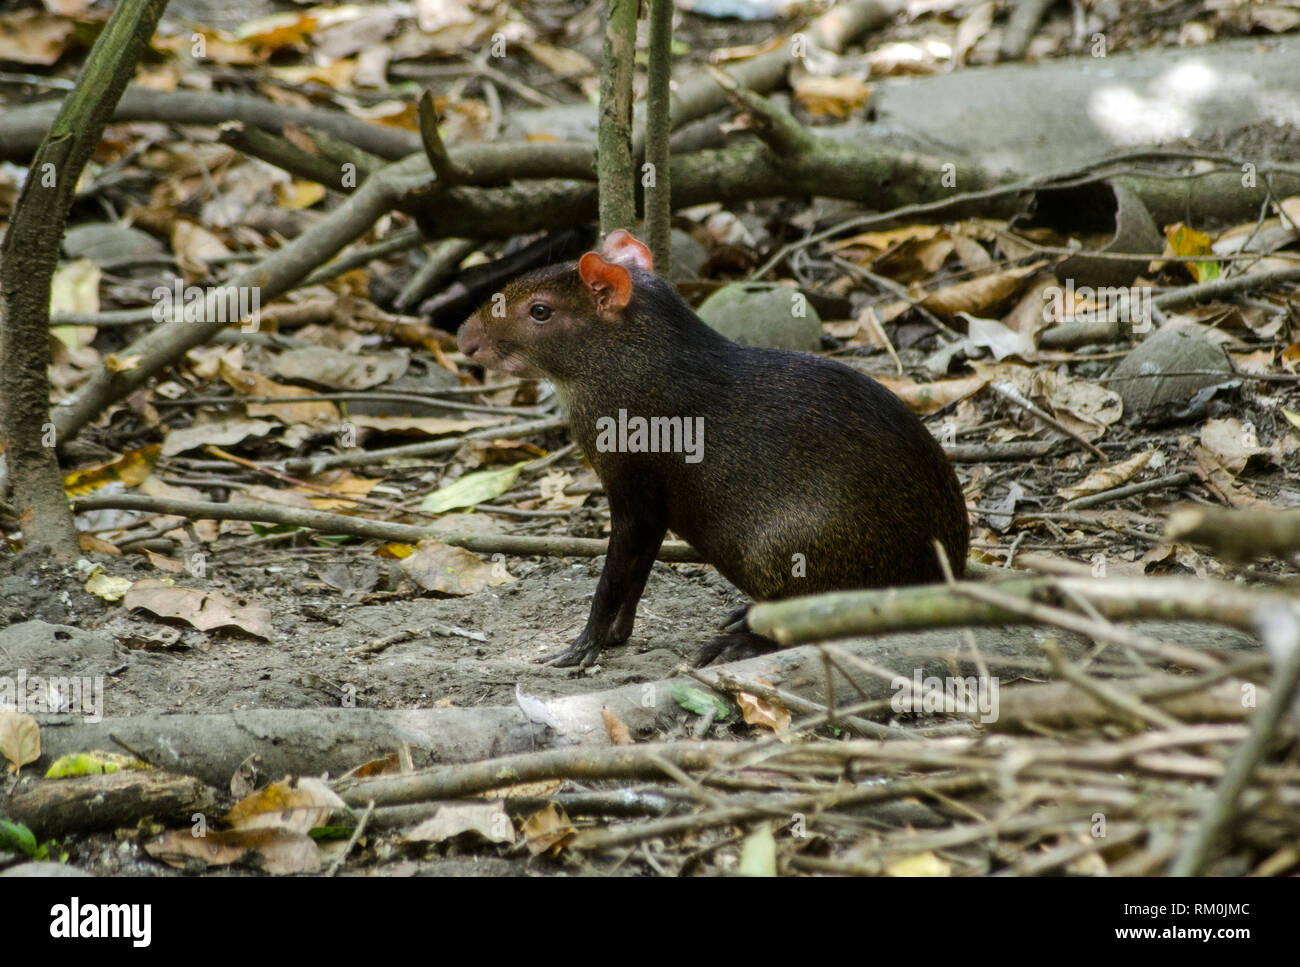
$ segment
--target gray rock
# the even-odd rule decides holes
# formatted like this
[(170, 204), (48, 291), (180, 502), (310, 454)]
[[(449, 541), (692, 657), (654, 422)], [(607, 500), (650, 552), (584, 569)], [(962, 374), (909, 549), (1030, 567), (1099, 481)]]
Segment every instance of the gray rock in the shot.
[(813, 306), (796, 290), (788, 287), (759, 286), (732, 284), (716, 291), (699, 307), (698, 314), (702, 320), (726, 337), (742, 345), (809, 351), (817, 351), (821, 345), (821, 320)]
[[(1231, 379), (1231, 364), (1222, 348), (1207, 337), (1198, 326), (1166, 326), (1148, 337), (1115, 366), (1109, 375), (1116, 378), (1106, 384), (1122, 396), (1126, 415), (1130, 415), (1146, 411), (1161, 404), (1187, 402), (1199, 390)], [(1212, 370), (1215, 375), (1163, 376), (1157, 374)]]

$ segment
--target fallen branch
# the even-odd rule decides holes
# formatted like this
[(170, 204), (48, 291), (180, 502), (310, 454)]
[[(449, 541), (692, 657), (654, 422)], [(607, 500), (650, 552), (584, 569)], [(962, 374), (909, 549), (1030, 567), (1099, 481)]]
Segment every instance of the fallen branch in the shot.
[[(537, 555), (595, 557), (607, 554), (607, 541), (601, 539), (444, 533), (428, 527), (369, 519), (301, 508), (266, 504), (218, 503), (203, 501), (184, 501), (133, 495), (106, 495), (81, 498), (74, 505), (75, 512), (109, 509), (131, 510), (190, 519), (239, 520), (307, 528), (322, 534), (343, 534), (365, 539), (411, 542), (434, 539), (479, 553), (504, 553), (524, 556)], [(699, 562), (699, 555), (683, 541), (665, 541), (657, 559), (678, 562)]]
[[(419, 138), (414, 132), (357, 119), (342, 111), (319, 108), (305, 108), (246, 95), (191, 91), (161, 91), (132, 86), (123, 94), (112, 115), (113, 122), (146, 121), (179, 124), (218, 126), (232, 120), (276, 134), (287, 125), (319, 128), (391, 160), (397, 160), (420, 150)], [(16, 160), (24, 159), (40, 143), (58, 111), (58, 103), (40, 102), (35, 104), (9, 107), (0, 121), (0, 157)], [(149, 30), (141, 42), (148, 40)]]
[(62, 837), (72, 833), (135, 827), (146, 818), (183, 826), (191, 823), (195, 811), (214, 816), (217, 806), (213, 788), (190, 776), (154, 771), (125, 770), (112, 773), (69, 777), (56, 781), (44, 781), (4, 799), (4, 813), (7, 819), (26, 825), (40, 837)]
[[(1027, 628), (880, 635), (835, 646), (839, 667), (871, 665), (882, 673), (850, 683), (841, 673), (827, 686), (827, 668), (818, 647), (794, 648), (681, 676), (609, 687), (592, 692), (533, 699), (527, 716), (517, 705), (469, 708), (442, 707), (394, 711), (361, 707), (300, 710), (254, 710), (220, 714), (107, 717), (96, 724), (61, 715), (59, 728), (43, 730), (41, 768), (63, 753), (118, 746), (162, 769), (194, 775), (223, 788), (248, 755), (260, 755), (267, 775), (342, 773), (403, 746), (410, 746), (418, 764), (471, 761), (574, 742), (583, 747), (608, 745), (603, 710), (616, 715), (634, 735), (654, 734), (699, 719), (678, 704), (679, 689), (715, 687), (725, 696), (724, 682), (762, 679), (803, 701), (808, 712), (777, 738), (730, 747), (740, 764), (756, 765), (813, 729), (860, 714), (895, 718), (896, 678), (986, 675), (1008, 682), (1025, 675), (1042, 676), (1049, 672), (1037, 635)], [(927, 747), (919, 730), (894, 724), (874, 729), (877, 737), (915, 750)], [(1076, 661), (1089, 653), (1087, 641), (1062, 632), (1061, 644)], [(424, 627), (408, 640), (435, 642), (439, 629)], [(959, 767), (959, 759), (942, 759), (935, 767)], [(968, 634), (973, 635), (980, 662), (973, 661)], [(1195, 645), (1197, 628), (1187, 628), (1188, 645)], [(665, 667), (678, 660), (665, 651)], [(44, 674), (48, 669), (33, 668), (27, 674)], [(368, 703), (372, 696), (362, 693), (357, 700)]]
[[(752, 630), (786, 644), (837, 639), (907, 627), (950, 627), (972, 625), (1017, 624), (1024, 616), (986, 600), (972, 601), (962, 595), (987, 597), (990, 589), (966, 581), (950, 586), (925, 586), (873, 591), (848, 591), (756, 604), (747, 615)], [(1253, 611), (1263, 604), (1278, 603), (1293, 607), (1293, 598), (1282, 593), (1244, 589), (1228, 583), (1206, 579), (1170, 578), (1110, 579), (1059, 578), (1055, 579), (1011, 580), (998, 584), (997, 593), (1018, 599), (1021, 603), (1063, 600), (1076, 595), (1111, 620), (1194, 621), (1215, 623), (1247, 631), (1253, 630)]]
[(1186, 841), (1170, 871), (1173, 876), (1193, 876), (1200, 873), (1215, 851), (1223, 848), (1230, 827), (1240, 808), (1239, 800), (1283, 717), (1290, 711), (1300, 682), (1300, 620), (1290, 607), (1280, 606), (1275, 609), (1262, 610), (1256, 617), (1261, 636), (1274, 647), (1275, 665), (1267, 699), (1253, 718), (1249, 735), (1235, 750), (1211, 801), (1206, 805), (1194, 836)]
[(1300, 550), (1300, 510), (1232, 510), (1200, 505), (1185, 505), (1174, 509), (1168, 521), (1164, 535), (1170, 540), (1207, 545), (1229, 560), (1248, 561), (1268, 556), (1288, 558)]

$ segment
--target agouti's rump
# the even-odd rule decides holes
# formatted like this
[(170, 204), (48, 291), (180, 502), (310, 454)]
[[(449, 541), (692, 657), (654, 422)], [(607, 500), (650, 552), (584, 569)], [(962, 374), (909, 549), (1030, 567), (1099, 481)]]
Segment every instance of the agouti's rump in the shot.
[(603, 482), (611, 508), (611, 543), (586, 629), (554, 663), (589, 664), (605, 646), (627, 640), (646, 578), (667, 529), (676, 532), (742, 591), (759, 600), (841, 589), (927, 582), (942, 577), (934, 542), (940, 542), (955, 573), (962, 573), (968, 544), (968, 521), (960, 486), (944, 452), (918, 418), (889, 390), (847, 366), (809, 354), (737, 346), (702, 323), (668, 283), (649, 272), (649, 252), (624, 233), (615, 233), (600, 254), (589, 253), (576, 265), (544, 270), (509, 285), (495, 315), (487, 304), (461, 328), (462, 351), (489, 366), (553, 379), (565, 405), (572, 432)]

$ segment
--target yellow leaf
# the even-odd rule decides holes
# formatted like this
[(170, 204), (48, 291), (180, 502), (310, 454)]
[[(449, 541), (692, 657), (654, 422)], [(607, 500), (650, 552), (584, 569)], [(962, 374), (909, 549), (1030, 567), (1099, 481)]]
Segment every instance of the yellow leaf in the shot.
[(46, 773), (46, 778), (60, 778), (110, 773), (126, 770), (134, 771), (149, 770), (153, 767), (133, 756), (101, 750), (94, 750), (87, 752), (70, 754), (62, 756), (52, 763)]
[(325, 187), (315, 182), (300, 179), (296, 179), (289, 185), (278, 185), (278, 192), (281, 204), (288, 209), (300, 210), (310, 208), (324, 198), (327, 194)]
[(234, 34), (238, 40), (245, 41), (261, 49), (273, 51), (287, 47), (304, 45), (306, 40), (316, 28), (318, 22), (314, 16), (292, 12), (267, 15), (247, 21)]
[(161, 451), (161, 444), (150, 444), (137, 450), (130, 451), (110, 462), (79, 470), (65, 475), (63, 482), (66, 493), (71, 496), (83, 496), (112, 483), (120, 483), (127, 487), (136, 486), (149, 476), (157, 462)]
[[(1167, 226), (1165, 231), (1168, 249), (1176, 256), (1204, 256), (1213, 254), (1211, 238), (1206, 234), (1191, 228), (1180, 222)], [(1209, 281), (1220, 276), (1221, 264), (1216, 261), (1194, 261), (1185, 263), (1190, 273), (1197, 282)]]
[(932, 852), (926, 852), (894, 858), (885, 867), (886, 874), (890, 876), (903, 877), (946, 877), (951, 875), (951, 867)]
[(84, 585), (84, 590), (104, 601), (115, 602), (121, 599), (129, 591), (133, 584), (131, 580), (125, 578), (111, 576), (101, 571), (97, 571)]

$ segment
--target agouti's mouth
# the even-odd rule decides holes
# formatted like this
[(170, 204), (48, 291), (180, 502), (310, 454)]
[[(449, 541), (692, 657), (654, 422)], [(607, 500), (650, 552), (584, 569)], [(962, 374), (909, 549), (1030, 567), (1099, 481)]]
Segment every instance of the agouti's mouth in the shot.
[(503, 354), (497, 364), (499, 368), (513, 375), (528, 379), (536, 379), (545, 378), (545, 374), (535, 366), (524, 356), (516, 352), (511, 351)]
[(473, 361), (487, 368), (526, 378), (532, 378), (536, 376), (535, 370), (526, 358), (509, 345), (484, 343), (461, 350)]

